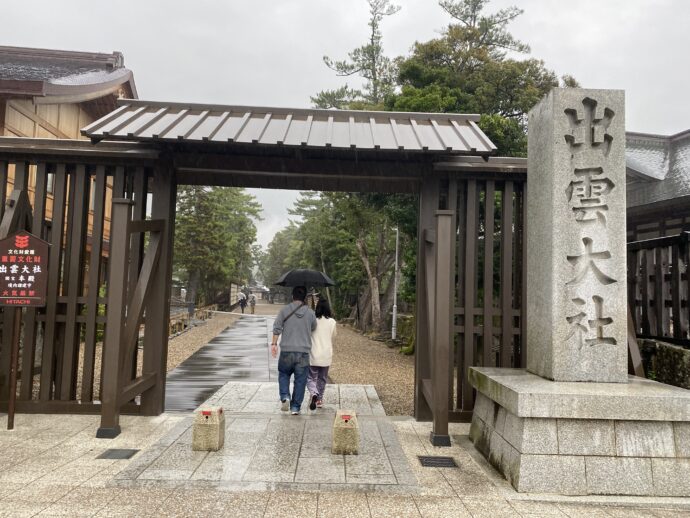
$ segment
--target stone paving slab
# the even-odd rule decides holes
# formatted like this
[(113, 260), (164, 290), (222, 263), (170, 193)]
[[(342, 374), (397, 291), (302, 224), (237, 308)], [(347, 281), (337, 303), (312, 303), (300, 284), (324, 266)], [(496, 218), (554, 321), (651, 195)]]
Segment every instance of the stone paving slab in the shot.
[[(165, 436), (144, 452), (116, 477), (116, 485), (132, 488), (139, 482), (168, 484), (172, 481), (194, 482), (195, 487), (222, 488), (226, 490), (268, 489), (278, 484), (302, 490), (342, 488), (358, 489), (364, 486), (374, 491), (395, 486), (403, 492), (415, 491), (417, 481), (399, 442), (392, 424), (387, 418), (373, 386), (341, 385), (328, 385), (324, 400), (324, 407), (311, 412), (305, 400), (300, 417), (280, 411), (277, 382), (229, 382), (209, 398), (205, 403), (223, 406), (226, 416), (225, 447), (217, 452), (193, 452), (191, 448), (192, 416), (187, 416)], [(333, 455), (330, 451), (332, 422), (336, 411), (341, 408), (356, 409), (359, 418), (361, 438), (360, 456)]]
[[(401, 418), (364, 417), (360, 423), (385, 422), (390, 426), (378, 427), (381, 441), (391, 454), (396, 443), (417, 483), (406, 485), (396, 471), (397, 484), (369, 483), (252, 482), (239, 480), (216, 480), (214, 485), (203, 479), (201, 467), (209, 461), (207, 474), (244, 473), (253, 457), (240, 453), (216, 458), (228, 465), (210, 463), (208, 453), (191, 479), (139, 479), (135, 473), (141, 473), (170, 447), (189, 440), (187, 416), (169, 414), (157, 417), (122, 417), (123, 433), (115, 440), (95, 439), (93, 435), (98, 426), (98, 416), (40, 416), (19, 414), (14, 432), (5, 432), (6, 420), (0, 415), (0, 452), (9, 452), (13, 446), (34, 451), (33, 456), (0, 457), (0, 516), (210, 516), (268, 517), (282, 515), (317, 517), (403, 516), (488, 518), (493, 516), (644, 517), (677, 517), (690, 515), (689, 499), (614, 497), (567, 497), (517, 494), (473, 448), (467, 437), (468, 425), (450, 424), (453, 445), (449, 448), (434, 448), (428, 443), (430, 424)], [(260, 439), (269, 432), (271, 422), (280, 423), (278, 414), (258, 416), (238, 414), (225, 424), (240, 434), (251, 435), (254, 426)], [(456, 469), (422, 468), (416, 460), (418, 454), (451, 455), (459, 465)], [(109, 447), (137, 448), (142, 450), (131, 460), (95, 459)], [(296, 423), (304, 423), (304, 434), (318, 432), (321, 419), (304, 415), (296, 418), (285, 417), (283, 421), (291, 431)], [(327, 457), (300, 457), (294, 473), (312, 473), (316, 462)], [(317, 465), (321, 473), (338, 473), (338, 462)], [(54, 432), (49, 442), (35, 439), (51, 426)], [(92, 470), (96, 474), (84, 481), (78, 469)], [(26, 471), (27, 465), (40, 465), (40, 471)], [(63, 448), (69, 454), (62, 459)], [(42, 457), (49, 460), (37, 462)]]

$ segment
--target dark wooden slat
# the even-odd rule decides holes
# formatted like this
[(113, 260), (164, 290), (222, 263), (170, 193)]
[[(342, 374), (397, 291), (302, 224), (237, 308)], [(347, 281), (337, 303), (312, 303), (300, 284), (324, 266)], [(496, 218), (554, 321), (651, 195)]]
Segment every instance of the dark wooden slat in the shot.
[[(451, 255), (450, 260), (449, 280), (451, 288), (450, 303), (451, 312), (450, 319), (450, 325), (453, 326), (454, 322), (453, 310), (457, 294), (457, 272), (456, 265), (458, 252), (457, 254), (456, 233), (457, 225), (458, 183), (457, 179), (452, 177), (449, 181), (448, 192), (448, 209), (453, 211), (454, 215), (452, 219), (452, 231), (450, 237), (451, 244), (450, 251)], [(455, 398), (454, 380), (455, 356), (454, 345), (456, 341), (454, 334), (451, 331), (451, 351), (449, 355), (448, 372), (450, 382), (448, 384), (448, 408), (453, 410)]]
[(5, 202), (7, 198), (8, 178), (8, 162), (4, 161), (0, 161), (0, 221), (4, 215), (5, 209)]
[(505, 181), (502, 199), (501, 230), (501, 320), (502, 325), (501, 342), (500, 367), (511, 367), (511, 358), (513, 350), (512, 317), (513, 255), (513, 181)]
[(118, 198), (123, 198), (125, 195), (125, 190), (126, 174), (124, 166), (119, 166), (115, 168), (113, 177), (112, 196), (113, 199)]
[[(466, 229), (465, 221), (466, 217), (466, 181), (458, 181), (457, 208), (457, 229), (456, 252), (457, 261), (456, 268), (456, 276), (457, 280), (456, 291), (457, 306), (461, 307), (463, 312), (463, 329), (465, 317), (464, 314), (464, 287), (465, 283), (464, 278), (465, 251)], [(458, 342), (455, 352), (455, 367), (457, 371), (455, 389), (457, 396), (457, 401), (456, 406), (461, 408), (462, 402), (463, 370), (464, 338), (464, 329), (456, 338)]]
[(73, 207), (68, 251), (70, 258), (65, 267), (68, 272), (68, 278), (66, 284), (68, 300), (66, 312), (65, 340), (63, 352), (61, 385), (58, 397), (63, 400), (75, 399), (75, 394), (80, 342), (80, 327), (75, 320), (78, 310), (77, 297), (82, 296), (83, 286), (84, 256), (88, 217), (89, 197), (89, 178), (84, 164), (76, 165), (76, 173), (73, 177), (74, 181), (74, 197), (70, 199), (70, 211)]
[[(147, 177), (146, 171), (143, 167), (138, 167), (133, 170), (131, 179), (134, 203), (132, 221), (140, 221), (146, 218)], [(143, 260), (144, 248), (144, 239), (145, 237), (143, 233), (130, 234), (130, 258), (128, 278), (128, 298), (132, 298), (138, 279)], [(136, 378), (137, 370), (137, 361), (138, 347), (131, 347), (126, 350), (126, 363), (131, 366), (131, 373), (126, 381)], [(130, 224), (130, 233), (134, 230)]]
[(472, 409), (473, 401), (473, 395), (468, 376), (469, 367), (474, 364), (474, 335), (473, 331), (474, 325), (475, 283), (474, 285), (476, 260), (477, 200), (477, 180), (468, 180), (467, 185), (466, 215), (465, 268), (463, 277), (465, 284), (464, 296), (465, 314), (465, 330), (463, 342), (464, 350), (462, 368), (462, 410)]
[(638, 270), (637, 265), (637, 252), (627, 252), (627, 274), (628, 306), (631, 313), (631, 317), (633, 324), (633, 329), (636, 329), (636, 324), (638, 321), (636, 307), (636, 302), (637, 274)]
[[(33, 377), (36, 349), (37, 315), (38, 310), (34, 308), (27, 308), (24, 319), (24, 334), (22, 354), (22, 374), (19, 398), (25, 400), (32, 399)], [(45, 227), (44, 222), (45, 218), (47, 179), (47, 166), (42, 162), (37, 165), (34, 196), (32, 230), (33, 234), (45, 240)]]
[(654, 267), (654, 300), (655, 328), (657, 336), (663, 336), (664, 332), (663, 324), (664, 302), (663, 279), (663, 248), (656, 248), (653, 253), (655, 262)]
[(122, 389), (122, 393), (120, 396), (120, 403), (123, 404), (132, 400), (136, 396), (151, 388), (156, 382), (158, 378), (158, 373), (148, 373), (134, 380)]
[(104, 166), (97, 166), (94, 187), (94, 205), (88, 287), (87, 300), (87, 311), (85, 329), (85, 341), (81, 401), (93, 401), (93, 391), (95, 360), (95, 349), (96, 345), (99, 290), (101, 283), (100, 275), (102, 260), (102, 251), (106, 193), (106, 172)]
[(495, 361), (492, 357), (493, 339), (491, 331), (493, 324), (493, 269), (494, 255), (493, 251), (494, 241), (494, 215), (495, 193), (495, 184), (493, 180), (488, 180), (486, 184), (484, 210), (484, 257), (483, 290), (484, 299), (483, 310), (483, 325), (484, 329), (482, 346), (483, 352), (483, 360), (482, 364), (486, 367), (495, 366)]
[(15, 163), (14, 178), (14, 189), (24, 190), (28, 190), (28, 163), (23, 161), (19, 161)]
[(642, 252), (642, 263), (641, 267), (642, 279), (641, 287), (642, 291), (642, 330), (643, 334), (649, 335), (653, 327), (651, 321), (652, 317), (650, 296), (651, 290), (650, 274), (649, 272), (650, 255), (654, 251), (646, 250)]
[[(51, 275), (48, 279), (46, 306), (46, 321), (42, 356), (40, 386), (40, 400), (50, 400), (53, 392), (53, 375), (56, 332), (57, 297), (60, 284), (60, 275)], [(63, 231), (65, 209), (66, 189), (67, 177), (65, 164), (58, 164), (55, 174), (54, 183), (51, 245), (49, 268), (54, 271), (59, 271), (62, 255)]]
[(514, 293), (520, 293), (520, 306), (521, 310), (520, 317), (520, 345), (519, 360), (514, 362), (515, 367), (526, 368), (527, 362), (527, 345), (526, 322), (528, 318), (526, 303), (526, 291), (527, 287), (525, 270), (527, 262), (527, 247), (526, 238), (528, 221), (526, 217), (526, 203), (528, 188), (527, 183), (522, 183), (522, 191), (519, 200), (519, 209), (515, 211), (520, 216), (515, 228), (519, 228), (520, 250), (519, 256), (516, 253), (516, 264), (515, 271), (521, 273), (515, 276), (519, 286)]

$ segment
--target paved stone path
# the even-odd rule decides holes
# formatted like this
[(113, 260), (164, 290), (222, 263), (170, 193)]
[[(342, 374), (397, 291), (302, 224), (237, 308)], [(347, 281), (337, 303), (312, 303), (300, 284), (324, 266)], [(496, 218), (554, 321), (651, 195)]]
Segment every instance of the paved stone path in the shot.
[[(244, 383), (230, 382), (210, 398), (206, 403), (223, 406), (226, 417), (225, 447), (220, 452), (195, 452), (191, 450), (193, 417), (188, 417), (154, 445), (137, 457), (130, 467), (117, 476), (119, 483), (131, 488), (139, 485), (164, 487), (170, 481), (195, 481), (195, 487), (222, 488), (229, 490), (282, 488), (304, 490), (397, 488), (408, 492), (417, 488), (417, 483), (398, 440), (392, 422), (387, 418), (373, 386), (347, 385), (328, 385), (323, 408), (310, 412), (305, 401), (300, 417), (279, 411), (277, 383)], [(361, 449), (359, 456), (331, 455), (331, 428), (335, 411), (340, 408), (346, 408), (357, 412), (360, 425)]]
[(273, 321), (273, 317), (263, 316), (242, 315), (233, 327), (226, 329), (173, 370), (167, 375), (165, 410), (170, 411), (182, 411), (191, 412), (229, 381), (269, 381), (275, 379), (277, 362), (270, 357), (268, 343)]

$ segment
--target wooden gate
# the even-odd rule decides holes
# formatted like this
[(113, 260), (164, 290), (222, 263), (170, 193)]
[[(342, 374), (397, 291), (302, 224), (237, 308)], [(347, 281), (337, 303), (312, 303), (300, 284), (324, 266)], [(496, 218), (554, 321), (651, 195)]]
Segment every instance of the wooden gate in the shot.
[[(5, 200), (12, 190), (26, 191), (33, 207), (33, 233), (51, 243), (46, 308), (26, 309), (23, 318), (17, 411), (24, 412), (69, 413), (100, 413), (103, 396), (103, 378), (107, 376), (103, 344), (109, 295), (107, 281), (112, 253), (111, 216), (112, 196), (130, 199), (135, 213), (142, 219), (152, 209), (148, 205), (149, 178), (153, 175), (156, 155), (150, 151), (139, 152), (130, 145), (107, 145), (96, 151), (88, 142), (65, 142), (22, 139), (3, 139), (4, 147), (0, 148), (0, 200)], [(6, 409), (9, 391), (6, 375), (9, 371), (12, 311), (3, 311), (0, 347), (0, 408)], [(143, 241), (133, 238), (131, 248), (130, 279), (136, 280), (143, 257)], [(141, 413), (140, 398), (124, 406), (124, 412)], [(145, 413), (161, 412), (162, 406), (143, 407)], [(134, 350), (133, 364), (137, 363), (138, 351)], [(6, 205), (0, 202), (0, 219)]]
[[(474, 395), (466, 375), (470, 366), (502, 367), (525, 367), (523, 302), (526, 288), (523, 281), (526, 177), (524, 165), (516, 161), (515, 167), (470, 169), (457, 167), (445, 178), (426, 180), (420, 194), (419, 264), (417, 278), (418, 312), (415, 416), (419, 419), (434, 419), (434, 433), (442, 437), (448, 423), (436, 423), (446, 415), (450, 421), (470, 421)], [(444, 272), (437, 268), (445, 262), (451, 266)], [(439, 319), (439, 313), (446, 313), (446, 319)], [(452, 290), (447, 294), (443, 291), (448, 285)], [(442, 246), (449, 239), (453, 246)], [(451, 254), (446, 259), (438, 255)]]

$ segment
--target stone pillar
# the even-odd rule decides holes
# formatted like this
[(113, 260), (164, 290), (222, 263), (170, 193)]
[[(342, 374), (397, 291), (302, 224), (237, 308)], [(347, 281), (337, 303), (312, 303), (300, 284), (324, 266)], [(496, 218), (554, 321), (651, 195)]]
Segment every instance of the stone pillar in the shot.
[(616, 90), (554, 89), (529, 114), (527, 234), (528, 257), (527, 262), (527, 370), (540, 376), (557, 381), (627, 382), (627, 338), (625, 156), (624, 92)]
[(624, 121), (623, 91), (555, 89), (530, 112), (527, 218), (527, 308), (526, 317), (528, 370), (470, 367), (468, 379), (477, 392), (470, 434), (475, 446), (519, 492), (621, 495), (690, 496), (690, 391), (627, 375), (627, 330)]

